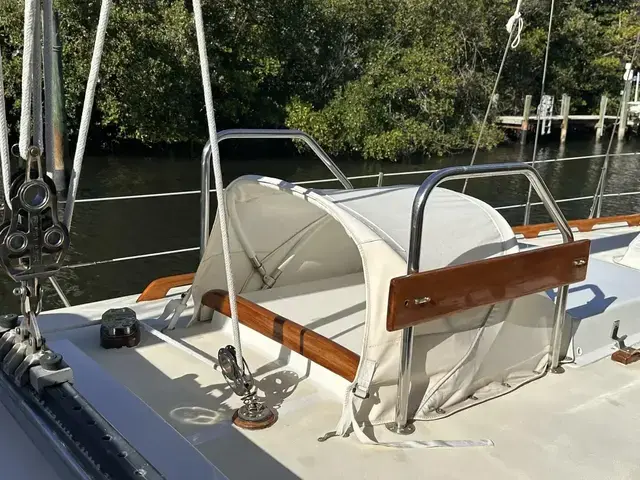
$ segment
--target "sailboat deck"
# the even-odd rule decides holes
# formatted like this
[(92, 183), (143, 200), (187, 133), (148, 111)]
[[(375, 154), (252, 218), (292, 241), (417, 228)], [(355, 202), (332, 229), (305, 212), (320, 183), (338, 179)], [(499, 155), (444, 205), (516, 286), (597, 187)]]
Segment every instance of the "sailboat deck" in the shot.
[[(137, 396), (173, 428), (228, 478), (423, 478), (428, 474), (441, 479), (476, 478), (504, 478), (523, 479), (546, 478), (615, 479), (637, 478), (640, 472), (637, 456), (640, 441), (631, 433), (640, 427), (640, 364), (621, 366), (606, 359), (579, 369), (568, 368), (563, 375), (548, 375), (509, 394), (439, 421), (417, 423), (417, 434), (400, 439), (491, 439), (496, 446), (475, 448), (401, 449), (361, 445), (353, 435), (348, 438), (332, 438), (320, 444), (317, 438), (334, 429), (341, 410), (341, 399), (287, 360), (287, 355), (269, 356), (249, 341), (244, 343), (244, 354), (253, 371), (260, 392), (278, 411), (279, 421), (268, 430), (249, 432), (230, 425), (232, 410), (240, 405), (215, 367), (217, 349), (232, 342), (225, 330), (213, 331), (209, 322), (167, 332), (170, 340), (160, 338), (154, 329), (145, 329), (139, 347), (107, 351), (98, 346), (97, 312), (126, 304), (137, 311), (140, 319), (150, 324), (162, 311), (166, 300), (134, 304), (131, 297), (120, 299), (43, 314), (43, 325), (53, 325), (45, 320), (49, 314), (77, 322), (83, 317), (86, 326), (47, 334), (52, 347), (64, 354), (76, 372), (76, 388), (88, 398), (111, 378), (130, 391), (120, 392), (120, 407), (101, 412), (116, 426), (150, 431), (149, 426), (128, 402), (122, 403), (122, 395)], [(151, 433), (129, 439), (135, 446), (154, 463), (179, 454), (162, 450)], [(379, 427), (375, 432), (379, 440), (398, 441), (398, 437)], [(195, 468), (180, 478), (198, 478)], [(82, 374), (88, 368), (92, 375)]]
[[(630, 227), (623, 223), (619, 225), (613, 224), (605, 224), (600, 227), (588, 232), (581, 232), (574, 230), (573, 234), (575, 240), (580, 240), (587, 239), (591, 240), (591, 258), (597, 258), (612, 263), (617, 259), (623, 256), (632, 240), (637, 236), (640, 231), (640, 227), (636, 226)], [(546, 232), (535, 238), (522, 238), (518, 240), (522, 247), (531, 246), (536, 246), (541, 247), (556, 244), (561, 242), (561, 238), (557, 230)]]

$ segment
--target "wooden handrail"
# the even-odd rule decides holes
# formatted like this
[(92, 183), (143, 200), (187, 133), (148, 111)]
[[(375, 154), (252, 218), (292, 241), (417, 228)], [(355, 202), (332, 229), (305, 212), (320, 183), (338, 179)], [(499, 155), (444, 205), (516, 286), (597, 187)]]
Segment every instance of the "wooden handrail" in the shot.
[[(628, 226), (636, 226), (640, 225), (640, 214), (632, 214), (630, 215), (625, 215), (587, 219), (572, 220), (568, 222), (571, 228), (576, 228), (580, 232), (587, 232), (593, 230), (594, 226), (618, 223), (627, 223)], [(554, 223), (546, 223), (544, 224), (518, 226), (513, 228), (514, 233), (521, 234), (526, 238), (534, 238), (539, 236), (543, 232), (558, 229)]]
[(387, 331), (394, 331), (421, 324), (442, 317), (480, 306), (489, 305), (584, 280), (586, 276), (590, 247), (589, 239), (546, 247), (533, 249), (518, 253), (449, 267), (412, 274), (392, 279), (390, 285), (387, 319)]
[[(241, 297), (237, 297), (238, 319), (240, 323), (273, 340), (344, 378), (350, 381), (354, 380), (360, 359), (359, 355), (337, 343), (301, 325), (283, 317), (255, 303)], [(212, 290), (205, 293), (202, 299), (202, 304), (228, 317), (231, 317), (228, 292), (221, 290)]]
[(160, 299), (164, 298), (171, 289), (192, 284), (196, 273), (189, 273), (187, 274), (183, 274), (160, 278), (153, 281), (148, 285), (135, 302), (140, 302)]

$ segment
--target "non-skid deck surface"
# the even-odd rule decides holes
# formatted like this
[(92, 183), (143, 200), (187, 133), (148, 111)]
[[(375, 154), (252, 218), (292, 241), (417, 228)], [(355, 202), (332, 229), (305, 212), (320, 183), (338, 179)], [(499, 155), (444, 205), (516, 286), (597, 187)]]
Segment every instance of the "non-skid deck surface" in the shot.
[[(259, 389), (279, 411), (279, 421), (268, 430), (252, 432), (238, 430), (229, 424), (232, 408), (240, 403), (231, 394), (220, 373), (212, 366), (146, 332), (138, 348), (106, 351), (98, 346), (98, 328), (94, 326), (56, 333), (53, 338), (66, 337), (97, 362), (110, 374), (137, 395), (190, 441), (230, 479), (425, 478), (450, 479), (635, 479), (640, 478), (640, 441), (635, 433), (640, 427), (640, 365), (621, 366), (606, 359), (581, 369), (569, 369), (563, 375), (548, 375), (512, 393), (438, 421), (418, 424), (418, 432), (410, 437), (397, 437), (380, 429), (380, 439), (492, 439), (496, 446), (477, 448), (399, 449), (361, 445), (355, 438), (333, 438), (321, 444), (316, 439), (334, 428), (341, 411), (341, 402), (302, 374), (280, 365), (247, 344), (243, 351), (256, 376)], [(210, 324), (199, 324), (189, 329), (171, 332), (171, 337), (212, 359), (220, 347), (232, 342), (223, 331), (211, 331)], [(82, 307), (76, 307), (67, 313), (81, 315)], [(156, 316), (161, 313), (163, 304), (155, 302)], [(151, 319), (154, 310), (147, 305), (145, 315)]]

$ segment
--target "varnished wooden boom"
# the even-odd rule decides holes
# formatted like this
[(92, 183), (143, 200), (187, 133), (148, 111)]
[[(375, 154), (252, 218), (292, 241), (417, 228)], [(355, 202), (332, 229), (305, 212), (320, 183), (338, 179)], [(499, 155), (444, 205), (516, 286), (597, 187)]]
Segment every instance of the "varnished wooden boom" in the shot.
[[(281, 316), (257, 304), (241, 297), (237, 297), (238, 317), (239, 322), (246, 326), (279, 343), (293, 351), (324, 367), (349, 381), (354, 380), (360, 357), (355, 353), (335, 342), (303, 326)], [(221, 290), (210, 290), (202, 298), (202, 304), (226, 316), (231, 317), (228, 292)]]
[(583, 240), (564, 244), (530, 250), (510, 255), (398, 277), (391, 280), (389, 296), (387, 320), (387, 331), (394, 331), (421, 324), (434, 319), (480, 306), (493, 304), (584, 280), (586, 275), (590, 246), (590, 240)]

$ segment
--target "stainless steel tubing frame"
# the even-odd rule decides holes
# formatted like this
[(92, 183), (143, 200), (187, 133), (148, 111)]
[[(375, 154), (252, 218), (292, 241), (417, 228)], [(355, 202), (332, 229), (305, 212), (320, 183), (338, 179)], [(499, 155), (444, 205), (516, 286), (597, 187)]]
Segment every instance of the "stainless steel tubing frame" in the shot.
[[(452, 167), (442, 169), (431, 175), (421, 184), (415, 196), (412, 209), (410, 241), (407, 265), (407, 274), (419, 273), (420, 255), (425, 205), (429, 196), (438, 185), (445, 181), (487, 177), (523, 175), (527, 178), (542, 201), (560, 232), (565, 244), (574, 240), (572, 231), (565, 218), (539, 174), (532, 166), (518, 162), (510, 163)], [(397, 433), (409, 434), (414, 430), (408, 423), (408, 403), (410, 388), (410, 378), (413, 342), (413, 326), (403, 330), (396, 410), (396, 422), (392, 429)], [(551, 371), (559, 372), (560, 353), (568, 290), (568, 285), (560, 287), (556, 298), (551, 350)]]
[[(286, 129), (230, 129), (221, 131), (217, 135), (218, 143), (228, 139), (294, 139), (303, 140), (335, 176), (345, 189), (354, 189), (349, 180), (328, 155), (312, 137), (303, 131)], [(200, 256), (203, 257), (209, 235), (210, 217), (210, 200), (211, 148), (208, 141), (203, 150), (201, 158), (201, 231)]]

